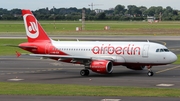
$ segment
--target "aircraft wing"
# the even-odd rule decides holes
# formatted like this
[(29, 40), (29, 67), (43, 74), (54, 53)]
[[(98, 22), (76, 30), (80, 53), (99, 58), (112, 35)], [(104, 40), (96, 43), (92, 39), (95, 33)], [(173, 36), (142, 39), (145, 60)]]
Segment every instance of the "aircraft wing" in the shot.
[(114, 58), (110, 57), (96, 57), (84, 56), (80, 56), (66, 55), (58, 55), (44, 54), (28, 54), (31, 56), (40, 57), (51, 58), (55, 58), (64, 59), (62, 58), (66, 59), (64, 58), (68, 59), (68, 58), (80, 60), (95, 60), (102, 59), (107, 60), (114, 61)]

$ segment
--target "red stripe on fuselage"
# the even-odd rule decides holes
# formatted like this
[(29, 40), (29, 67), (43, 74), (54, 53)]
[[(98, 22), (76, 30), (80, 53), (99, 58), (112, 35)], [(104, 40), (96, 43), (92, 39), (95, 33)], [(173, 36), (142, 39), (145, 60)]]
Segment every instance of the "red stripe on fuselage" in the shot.
[[(37, 42), (26, 42), (28, 43), (23, 43), (19, 44), (20, 48), (21, 48), (28, 51), (33, 53), (36, 54), (44, 54), (59, 55), (69, 55), (67, 54), (66, 53), (61, 51), (54, 47), (51, 43), (39, 42), (35, 43)], [(35, 48), (25, 48), (27, 47), (37, 47)]]

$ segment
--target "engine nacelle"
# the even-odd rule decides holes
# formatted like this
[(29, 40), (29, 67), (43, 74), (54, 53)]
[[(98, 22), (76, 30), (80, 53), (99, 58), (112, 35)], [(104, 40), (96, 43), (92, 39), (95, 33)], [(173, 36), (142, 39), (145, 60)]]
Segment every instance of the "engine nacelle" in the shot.
[(112, 73), (113, 69), (113, 65), (111, 61), (103, 60), (95, 60), (91, 62), (90, 68), (93, 72), (105, 74), (108, 73)]
[(129, 66), (125, 66), (128, 68), (134, 70), (142, 70), (146, 67), (142, 65), (127, 65)]

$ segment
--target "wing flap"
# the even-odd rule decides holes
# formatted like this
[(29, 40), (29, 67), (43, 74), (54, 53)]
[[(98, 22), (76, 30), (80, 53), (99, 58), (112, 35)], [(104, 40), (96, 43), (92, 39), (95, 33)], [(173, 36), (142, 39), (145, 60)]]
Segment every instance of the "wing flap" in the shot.
[(28, 54), (31, 56), (39, 57), (52, 58), (67, 58), (80, 59), (91, 59), (91, 57), (86, 57), (82, 56), (84, 57), (80, 56), (76, 56), (66, 55), (58, 55), (44, 54)]

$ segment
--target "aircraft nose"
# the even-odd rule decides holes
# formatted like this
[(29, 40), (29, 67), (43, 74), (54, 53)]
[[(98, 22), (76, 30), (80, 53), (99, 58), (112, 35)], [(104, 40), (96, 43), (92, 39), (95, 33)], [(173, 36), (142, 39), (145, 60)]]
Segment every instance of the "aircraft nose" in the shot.
[(170, 62), (175, 62), (177, 60), (177, 56), (173, 53), (171, 53), (170, 56)]

